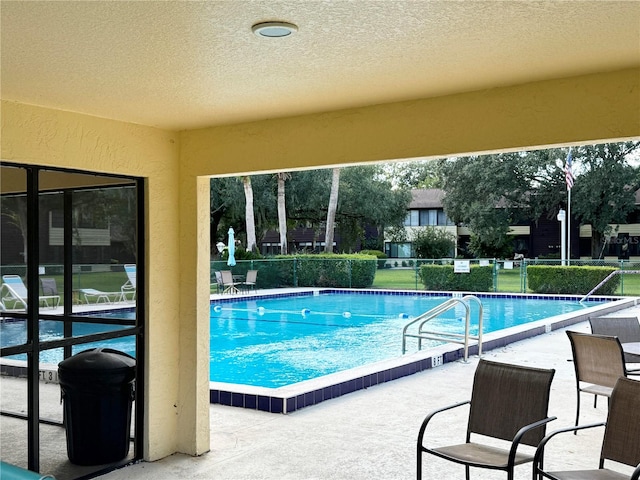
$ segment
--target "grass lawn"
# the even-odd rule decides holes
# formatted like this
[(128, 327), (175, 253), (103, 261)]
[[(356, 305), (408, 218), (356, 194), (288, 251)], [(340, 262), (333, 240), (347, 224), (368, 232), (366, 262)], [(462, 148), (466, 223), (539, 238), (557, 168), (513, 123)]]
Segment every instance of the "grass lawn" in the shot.
[(389, 289), (394, 289), (421, 290), (425, 288), (417, 277), (416, 279), (417, 272), (415, 269), (377, 269), (372, 288)]

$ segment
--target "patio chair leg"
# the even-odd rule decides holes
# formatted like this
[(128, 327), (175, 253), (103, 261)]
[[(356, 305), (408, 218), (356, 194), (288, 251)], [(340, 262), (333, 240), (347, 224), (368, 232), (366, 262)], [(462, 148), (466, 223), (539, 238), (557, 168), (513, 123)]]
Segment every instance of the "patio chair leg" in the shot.
[[(576, 417), (575, 426), (579, 426), (578, 425), (580, 413), (580, 392), (578, 389), (577, 402)], [(573, 434), (576, 435), (577, 435), (577, 431), (574, 431)]]
[(465, 467), (465, 476), (466, 480), (470, 480), (470, 468), (467, 464)]
[(419, 445), (418, 444), (417, 455), (417, 480), (422, 480), (422, 451)]

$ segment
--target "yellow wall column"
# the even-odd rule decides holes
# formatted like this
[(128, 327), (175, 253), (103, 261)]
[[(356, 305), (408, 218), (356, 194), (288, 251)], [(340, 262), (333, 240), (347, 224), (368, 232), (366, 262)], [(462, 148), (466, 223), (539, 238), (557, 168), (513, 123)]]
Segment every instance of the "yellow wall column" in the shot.
[(185, 163), (181, 169), (180, 196), (180, 245), (179, 250), (180, 266), (179, 289), (181, 308), (180, 334), (179, 397), (178, 410), (181, 420), (178, 430), (178, 451), (197, 455), (207, 452), (210, 447), (209, 417), (210, 309), (209, 295), (210, 289), (210, 179), (202, 177), (194, 177)]

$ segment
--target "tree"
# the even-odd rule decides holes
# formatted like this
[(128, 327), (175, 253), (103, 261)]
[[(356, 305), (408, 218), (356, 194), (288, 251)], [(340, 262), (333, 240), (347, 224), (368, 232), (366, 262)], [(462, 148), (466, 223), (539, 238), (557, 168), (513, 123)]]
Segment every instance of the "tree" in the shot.
[(242, 179), (245, 197), (245, 216), (247, 240), (247, 251), (252, 251), (257, 248), (255, 228), (254, 203), (253, 200), (253, 191), (250, 176), (243, 176)]
[(226, 235), (229, 227), (233, 226), (237, 234), (239, 229), (240, 221), (244, 219), (244, 210), (243, 208), (245, 200), (242, 185), (235, 177), (223, 177), (219, 178), (212, 178), (210, 182), (210, 210), (211, 214), (210, 223), (210, 234), (212, 254), (216, 254), (215, 245), (219, 240), (226, 244)]
[[(568, 199), (563, 168), (568, 149), (567, 148), (448, 159), (439, 162), (439, 170), (446, 194), (443, 202), (446, 213), (453, 221), (467, 225), (475, 236), (470, 246), (474, 254), (484, 256), (490, 251), (504, 253), (508, 248), (510, 241), (508, 236), (509, 226), (521, 221), (535, 222), (544, 215), (552, 219), (560, 208), (566, 208)], [(573, 150), (574, 170), (577, 175), (572, 193), (572, 214), (583, 224), (592, 224), (594, 234), (592, 245), (598, 248), (602, 237), (609, 224), (624, 222), (629, 213), (634, 209), (634, 194), (640, 185), (637, 170), (629, 165), (629, 156), (640, 149), (640, 141), (577, 147)]]
[(23, 243), (23, 250), (22, 255), (25, 265), (27, 262), (27, 199), (26, 195), (19, 195), (15, 196), (4, 196), (0, 197), (0, 213), (7, 218), (9, 223), (16, 227), (21, 232)]
[(450, 257), (454, 251), (456, 241), (456, 237), (452, 234), (440, 229), (433, 227), (427, 227), (414, 230), (412, 241), (417, 258), (433, 259), (440, 258)]
[(335, 224), (335, 219), (338, 203), (338, 199), (340, 179), (340, 168), (334, 168), (332, 171), (332, 179), (331, 186), (328, 209), (327, 210), (326, 230), (325, 237), (325, 253), (332, 253), (333, 251), (334, 230)]
[(381, 166), (380, 171), (380, 176), (391, 183), (393, 188), (414, 189), (418, 189), (441, 188), (442, 184), (439, 174), (437, 161), (433, 160), (419, 160), (408, 162), (391, 162)]
[(276, 174), (277, 182), (277, 195), (278, 227), (280, 238), (280, 248), (281, 254), (285, 255), (288, 253), (287, 238), (287, 221), (286, 210), (285, 187), (285, 182), (291, 178), (291, 174), (286, 172), (281, 172)]
[(640, 187), (640, 171), (629, 164), (629, 154), (640, 149), (640, 141), (580, 146), (573, 150), (574, 165), (582, 167), (577, 176), (572, 191), (571, 213), (583, 224), (592, 225), (592, 258), (600, 257), (604, 236), (609, 232), (612, 224), (625, 223), (629, 214), (635, 210), (635, 193)]
[(561, 192), (562, 165), (549, 162), (548, 152), (520, 152), (491, 155), (447, 159), (438, 163), (445, 193), (443, 204), (447, 215), (455, 222), (467, 225), (476, 238), (471, 245), (473, 255), (484, 256), (492, 249), (503, 251), (505, 245), (510, 242), (508, 237), (509, 227), (518, 221), (527, 219), (536, 220), (549, 209), (557, 211), (557, 206), (553, 204), (561, 199), (562, 193), (554, 194), (554, 189), (546, 188), (547, 196), (540, 195), (539, 186), (544, 185), (557, 185), (555, 190)]

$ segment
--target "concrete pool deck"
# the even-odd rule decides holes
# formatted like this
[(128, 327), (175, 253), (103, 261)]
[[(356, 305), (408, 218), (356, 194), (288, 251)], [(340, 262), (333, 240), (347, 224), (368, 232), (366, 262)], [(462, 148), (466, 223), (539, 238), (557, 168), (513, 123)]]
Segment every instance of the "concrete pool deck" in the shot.
[[(381, 384), (284, 415), (219, 405), (210, 405), (211, 451), (199, 457), (175, 454), (155, 462), (141, 462), (97, 477), (106, 480), (222, 479), (226, 480), (281, 479), (301, 480), (324, 479), (415, 479), (415, 444), (418, 430), (425, 415), (433, 409), (468, 399), (478, 357), (473, 355), (468, 363), (458, 360), (387, 383)], [(564, 327), (549, 333), (520, 341), (484, 353), (484, 358), (501, 362), (557, 369), (552, 385), (549, 414), (559, 418), (550, 424), (550, 430), (573, 424), (576, 405), (575, 378), (569, 342)], [(547, 465), (562, 468), (596, 468), (604, 429), (598, 428), (570, 435), (551, 443), (547, 453)], [(42, 472), (55, 474), (62, 480), (82, 474), (66, 460), (64, 430), (59, 427), (47, 427), (47, 434), (43, 439)], [(429, 428), (427, 435), (433, 445), (463, 441), (465, 433), (467, 410), (461, 408), (448, 414)], [(435, 458), (426, 458), (424, 464), (425, 478), (451, 479), (464, 477), (463, 467)], [(17, 420), (2, 417), (2, 458), (11, 463), (11, 454), (27, 436), (11, 433)], [(602, 398), (595, 409), (590, 396), (584, 396), (581, 424), (606, 420), (607, 402)], [(60, 410), (58, 385), (45, 384), (48, 393), (42, 396), (43, 411)], [(2, 397), (3, 407), (11, 400), (11, 388), (24, 379), (3, 379)], [(504, 473), (473, 469), (473, 480), (504, 479)], [(618, 310), (609, 316), (640, 316), (640, 306)], [(516, 480), (531, 478), (531, 467), (527, 465), (516, 468)], [(588, 322), (582, 321), (568, 329), (589, 332)], [(615, 466), (620, 472), (631, 472), (630, 468)]]
[[(241, 480), (250, 479), (349, 479), (415, 479), (416, 439), (421, 422), (428, 412), (439, 407), (468, 399), (478, 357), (473, 355), (467, 364), (461, 360), (350, 394), (286, 415), (276, 415), (263, 412), (211, 404), (211, 452), (198, 457), (176, 454), (155, 462), (142, 462), (98, 477), (105, 480), (215, 479)], [(575, 378), (570, 345), (564, 328), (515, 343), (484, 353), (484, 358), (501, 362), (557, 369), (552, 385), (549, 414), (559, 418), (550, 424), (550, 430), (574, 424), (576, 403)], [(548, 446), (547, 465), (559, 468), (597, 468), (603, 429), (597, 428), (562, 437)], [(444, 422), (433, 424), (428, 430), (432, 444), (464, 441), (467, 411), (463, 408), (448, 415)], [(464, 477), (463, 467), (433, 457), (424, 460), (424, 478), (446, 480)], [(608, 403), (601, 398), (595, 409), (590, 396), (584, 396), (580, 424), (605, 421)], [(505, 473), (475, 469), (472, 474), (473, 480), (504, 479)], [(640, 306), (617, 311), (610, 316), (640, 316)], [(516, 479), (531, 479), (531, 467), (527, 465), (516, 468)], [(569, 327), (575, 331), (590, 332), (587, 321)], [(632, 472), (626, 466), (615, 466), (620, 472)]]

